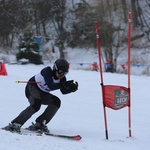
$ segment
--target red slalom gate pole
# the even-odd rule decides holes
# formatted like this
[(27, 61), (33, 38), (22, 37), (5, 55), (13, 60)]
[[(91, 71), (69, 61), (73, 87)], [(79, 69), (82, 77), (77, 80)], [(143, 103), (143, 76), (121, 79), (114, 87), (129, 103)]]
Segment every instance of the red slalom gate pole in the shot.
[(128, 111), (128, 115), (129, 129), (129, 137), (131, 137), (132, 136), (131, 131), (131, 109), (130, 105), (131, 105), (131, 101), (130, 86), (130, 64), (131, 66), (130, 61), (130, 54), (131, 40), (131, 30), (132, 16), (131, 12), (129, 12), (128, 15), (128, 84), (129, 94), (130, 106), (129, 104)]
[(16, 81), (16, 83), (22, 83), (35, 84), (40, 83), (42, 82), (38, 82), (26, 81), (18, 81), (20, 80)]
[(99, 32), (99, 28), (97, 20), (96, 22), (96, 32), (97, 44), (98, 52), (99, 62), (100, 74), (101, 84), (103, 84), (103, 80), (102, 69), (101, 54), (100, 49), (100, 43)]
[(99, 61), (100, 75), (101, 83), (102, 91), (103, 105), (104, 116), (105, 128), (106, 139), (108, 139), (108, 132), (107, 121), (106, 112), (106, 108), (104, 104), (104, 96), (103, 81), (102, 67), (101, 56), (100, 45), (99, 30), (98, 22), (96, 20), (96, 33), (97, 43), (98, 53)]

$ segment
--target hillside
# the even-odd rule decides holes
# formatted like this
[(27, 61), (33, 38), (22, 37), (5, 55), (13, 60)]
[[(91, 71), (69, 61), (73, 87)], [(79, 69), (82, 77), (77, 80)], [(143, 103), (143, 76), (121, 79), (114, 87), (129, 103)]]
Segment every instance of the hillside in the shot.
[[(67, 77), (69, 79), (73, 79), (79, 83), (79, 89), (77, 92), (66, 95), (62, 95), (59, 91), (51, 92), (60, 98), (62, 103), (60, 109), (56, 115), (48, 125), (51, 132), (52, 133), (64, 134), (69, 135), (79, 134), (83, 137), (81, 141), (74, 141), (53, 137), (29, 135), (22, 135), (14, 134), (1, 130), (0, 131), (0, 145), (1, 149), (6, 150), (51, 150), (105, 150), (103, 149), (112, 150), (142, 150), (140, 149), (149, 150), (150, 145), (149, 138), (150, 140), (149, 127), (150, 122), (149, 118), (150, 110), (149, 108), (150, 102), (147, 95), (150, 83), (149, 77), (140, 76), (131, 76), (131, 125), (132, 137), (129, 139), (128, 130), (128, 107), (115, 111), (107, 108), (108, 130), (109, 139), (105, 140), (105, 131), (101, 90), (100, 83), (99, 72), (92, 71), (74, 70), (71, 69)], [(41, 70), (41, 69), (46, 66), (40, 65), (6, 65), (8, 76), (0, 76), (1, 105), (0, 114), (0, 126), (1, 128), (5, 126), (24, 109), (29, 105), (24, 93), (25, 84), (17, 84), (15, 80), (28, 80), (33, 75)], [(104, 84), (120, 85), (127, 86), (127, 75), (121, 75), (108, 73), (104, 73)], [(45, 108), (43, 105), (42, 109), (24, 124), (23, 128), (28, 127)]]

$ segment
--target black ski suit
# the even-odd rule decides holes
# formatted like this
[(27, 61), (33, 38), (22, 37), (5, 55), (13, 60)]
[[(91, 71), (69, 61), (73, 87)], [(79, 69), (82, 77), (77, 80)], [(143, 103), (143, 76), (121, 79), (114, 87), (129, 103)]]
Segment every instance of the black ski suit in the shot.
[[(27, 97), (30, 104), (27, 108), (20, 113), (15, 119), (10, 122), (13, 123), (17, 123), (22, 125), (35, 113), (39, 110), (42, 104), (44, 105), (48, 105), (44, 112), (36, 119), (36, 122), (42, 123), (45, 119), (46, 123), (46, 124), (51, 120), (57, 111), (60, 107), (61, 103), (60, 99), (56, 96), (50, 93), (50, 91), (56, 90), (59, 89), (62, 93), (63, 94), (67, 94), (72, 92), (71, 89), (63, 87), (62, 89), (61, 84), (62, 83), (66, 81), (66, 77), (65, 76), (61, 79), (57, 79), (55, 76), (55, 73), (56, 72), (52, 71), (51, 67), (47, 67), (43, 69), (42, 69), (40, 73), (36, 74), (36, 75), (29, 79), (29, 81), (26, 86), (25, 91), (26, 97)], [(32, 83), (35, 82), (35, 84)]]

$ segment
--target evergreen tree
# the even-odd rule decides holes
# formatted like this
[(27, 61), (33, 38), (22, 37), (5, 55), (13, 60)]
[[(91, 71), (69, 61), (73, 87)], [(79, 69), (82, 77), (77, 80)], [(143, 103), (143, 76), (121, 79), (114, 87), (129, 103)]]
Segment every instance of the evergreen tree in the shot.
[(37, 64), (42, 64), (42, 57), (39, 52), (39, 47), (38, 43), (34, 40), (33, 35), (31, 32), (28, 31), (24, 33), (24, 35), (19, 44), (19, 48), (18, 46), (19, 51), (16, 55), (17, 60), (19, 60), (23, 58), (28, 59), (30, 63)]

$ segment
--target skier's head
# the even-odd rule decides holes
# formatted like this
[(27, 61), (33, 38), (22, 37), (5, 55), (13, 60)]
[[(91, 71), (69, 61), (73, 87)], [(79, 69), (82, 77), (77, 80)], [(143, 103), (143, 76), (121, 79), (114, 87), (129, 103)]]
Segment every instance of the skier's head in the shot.
[(65, 59), (61, 58), (59, 59), (57, 59), (54, 64), (53, 69), (53, 71), (57, 72), (58, 74), (62, 76), (67, 74), (69, 70), (69, 64)]

